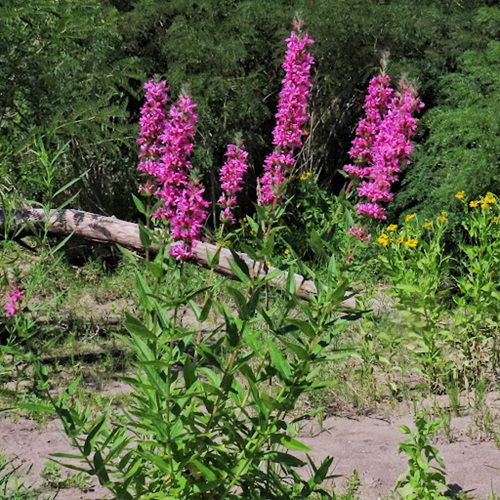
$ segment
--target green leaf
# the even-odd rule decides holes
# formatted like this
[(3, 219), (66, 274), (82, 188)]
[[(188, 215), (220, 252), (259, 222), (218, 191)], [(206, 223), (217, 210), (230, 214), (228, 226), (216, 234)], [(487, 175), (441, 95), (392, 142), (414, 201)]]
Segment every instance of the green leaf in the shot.
[(137, 209), (141, 214), (146, 215), (146, 210), (144, 204), (141, 199), (138, 198), (138, 197), (133, 194), (132, 195), (132, 199)]
[(196, 365), (193, 362), (190, 356), (186, 356), (184, 360), (183, 372), (186, 388), (189, 388), (188, 389), (194, 384), (196, 380), (195, 369)]
[(235, 252), (231, 250), (232, 258), (227, 260), (229, 265), (234, 273), (243, 283), (248, 284), (250, 283), (250, 278), (249, 280), (250, 273), (247, 265), (243, 259)]
[(94, 439), (98, 437), (98, 435), (105, 423), (107, 417), (102, 417), (94, 426), (89, 432), (83, 447), (83, 452), (85, 456), (89, 455), (91, 451), (91, 447)]
[(95, 472), (101, 484), (105, 487), (109, 482), (109, 477), (106, 470), (101, 454), (99, 450), (97, 450), (94, 455), (93, 462), (95, 468)]
[(273, 367), (276, 368), (283, 378), (288, 379), (290, 378), (292, 371), (290, 364), (288, 362), (276, 345), (271, 339), (267, 339), (266, 343), (268, 347)]
[(69, 240), (70, 240), (74, 233), (75, 232), (72, 232), (68, 235), (60, 242), (54, 247), (50, 249), (50, 255), (54, 255), (58, 253), (60, 249), (64, 247)]
[(257, 222), (251, 217), (250, 216), (246, 216), (246, 220), (248, 223), (252, 231), (256, 233), (259, 231), (259, 226)]
[(328, 275), (329, 281), (332, 281), (338, 278), (338, 269), (337, 267), (335, 255), (332, 255), (329, 261), (327, 271), (328, 269)]
[(53, 457), (63, 458), (76, 459), (80, 459), (78, 460), (84, 459), (84, 455), (75, 454), (63, 453), (51, 453), (50, 456)]
[(301, 346), (297, 344), (291, 342), (284, 339), (281, 339), (282, 343), (284, 344), (294, 353), (302, 360), (310, 360), (310, 356), (308, 352)]
[(86, 474), (90, 474), (92, 473), (91, 469), (81, 467), (68, 463), (66, 463), (53, 459), (50, 460), (66, 468), (80, 472), (82, 472)]
[(138, 224), (140, 240), (144, 248), (149, 248), (151, 245), (151, 236), (149, 230), (141, 223)]
[(284, 464), (291, 467), (302, 467), (306, 465), (306, 462), (303, 461), (294, 456), (287, 453), (273, 451), (266, 454), (265, 457), (270, 461), (275, 463)]
[(242, 319), (248, 319), (248, 313), (247, 302), (245, 298), (241, 292), (235, 288), (229, 285), (226, 285), (226, 289), (233, 299), (236, 305)]
[(31, 412), (38, 413), (42, 413), (51, 414), (55, 413), (55, 409), (50, 405), (38, 403), (25, 403), (21, 402), (17, 405), (21, 408)]
[(137, 335), (142, 338), (151, 341), (155, 341), (156, 337), (141, 321), (127, 313), (126, 314), (125, 328), (131, 333)]
[(287, 322), (290, 325), (292, 325), (297, 328), (305, 334), (308, 336), (306, 337), (313, 338), (316, 334), (316, 333), (314, 329), (308, 322), (304, 320), (294, 319), (288, 319)]
[(210, 252), (208, 248), (207, 248), (206, 252), (208, 265), (211, 267), (215, 267), (219, 264), (222, 247), (218, 246), (216, 252), (214, 253)]

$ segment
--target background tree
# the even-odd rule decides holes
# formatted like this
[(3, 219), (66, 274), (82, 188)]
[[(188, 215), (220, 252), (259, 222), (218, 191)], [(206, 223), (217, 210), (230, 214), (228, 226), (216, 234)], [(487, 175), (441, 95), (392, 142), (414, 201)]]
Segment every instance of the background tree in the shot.
[[(6, 0), (0, 8), (0, 129), (1, 170), (31, 197), (43, 196), (32, 181), (37, 172), (36, 156), (32, 155), (34, 140), (42, 137), (47, 147), (56, 150), (70, 142), (61, 159), (61, 182), (90, 169), (79, 203), (81, 207), (122, 216), (135, 217), (129, 194), (136, 182), (137, 146), (135, 142), (143, 81), (152, 76), (165, 78), (176, 96), (184, 84), (189, 84), (194, 101), (199, 103), (200, 118), (193, 161), (207, 186), (207, 195), (213, 200), (218, 199), (217, 172), (222, 164), (225, 147), (240, 131), (253, 161), (254, 173), (249, 180), (243, 210), (251, 210), (255, 176), (260, 174), (264, 158), (271, 148), (271, 134), (282, 72), (283, 39), (289, 32), (294, 15), (299, 12), (316, 43), (313, 48), (316, 64), (310, 133), (301, 157), (300, 168), (318, 173), (320, 184), (331, 193), (339, 192), (345, 182), (339, 171), (345, 163), (369, 79), (377, 72), (382, 51), (391, 53), (389, 71), (394, 81), (403, 75), (416, 84), (428, 113), (413, 164), (399, 189), (393, 216), (410, 207), (415, 198), (421, 205), (448, 195), (446, 175), (435, 175), (431, 183), (436, 193), (422, 192), (418, 183), (430, 178), (425, 173), (443, 162), (431, 157), (436, 151), (439, 157), (457, 156), (455, 122), (442, 125), (443, 112), (452, 110), (456, 103), (462, 110), (461, 124), (468, 122), (464, 109), (482, 122), (475, 132), (493, 147), (492, 126), (485, 126), (483, 109), (495, 98), (487, 83), (496, 63), (488, 44), (495, 39), (500, 10), (489, 0), (471, 0), (467, 2), (437, 2), (430, 0), (336, 0), (277, 0), (271, 3), (258, 0), (83, 0), (78, 2), (47, 0)], [(464, 173), (464, 180), (472, 175), (483, 191), (491, 186), (495, 164), (490, 162), (478, 176)], [(474, 55), (483, 54), (480, 65), (473, 64)], [(470, 170), (473, 160), (456, 168)], [(463, 100), (464, 88), (468, 88), (468, 99)], [(489, 163), (485, 156), (479, 164)]]

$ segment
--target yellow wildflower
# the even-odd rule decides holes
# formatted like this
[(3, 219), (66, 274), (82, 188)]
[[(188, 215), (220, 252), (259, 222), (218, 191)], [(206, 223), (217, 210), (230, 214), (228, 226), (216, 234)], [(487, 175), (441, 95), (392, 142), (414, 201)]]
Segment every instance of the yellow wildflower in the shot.
[(489, 194), (486, 194), (482, 201), (483, 203), (492, 204), (496, 203), (496, 199), (491, 193), (487, 193)]
[(469, 205), (470, 207), (475, 208), (479, 206), (480, 202), (479, 200), (474, 200), (469, 203)]
[(456, 193), (455, 197), (459, 200), (463, 200), (465, 196), (465, 193), (462, 191), (460, 191)]
[(410, 214), (405, 217), (405, 221), (408, 222), (409, 222), (416, 217), (416, 214)]
[(418, 240), (414, 239), (410, 239), (403, 243), (409, 248), (415, 248), (417, 246), (418, 242)]
[(285, 256), (286, 255), (289, 255), (290, 253), (290, 251), (287, 247), (284, 251)]
[(402, 243), (404, 242), (404, 238), (401, 236), (397, 239), (397, 243), (401, 244)]
[(301, 181), (305, 181), (310, 177), (312, 176), (312, 172), (308, 171), (310, 172), (306, 172), (300, 175), (300, 179)]
[(447, 218), (448, 213), (444, 211), (440, 214), (442, 215), (437, 216), (437, 220), (441, 222), (448, 222), (448, 216)]
[(431, 221), (426, 221), (423, 225), (422, 227), (425, 229), (428, 229), (432, 227), (433, 226), (433, 222)]
[(484, 209), (489, 210), (490, 208), (490, 204), (488, 203), (483, 200), (481, 200), (481, 208)]
[(388, 245), (390, 241), (388, 234), (383, 233), (378, 237), (377, 242), (384, 246), (388, 246)]
[(392, 224), (387, 227), (387, 231), (395, 231), (398, 227), (398, 225), (394, 224)]

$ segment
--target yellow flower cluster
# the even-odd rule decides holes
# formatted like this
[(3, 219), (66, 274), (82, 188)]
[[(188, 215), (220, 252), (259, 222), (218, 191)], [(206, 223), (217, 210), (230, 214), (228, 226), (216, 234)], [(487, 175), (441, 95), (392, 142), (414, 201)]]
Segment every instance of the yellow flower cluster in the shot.
[(444, 211), (442, 211), (441, 215), (437, 216), (437, 220), (444, 223), (448, 222), (448, 216), (447, 218), (448, 213)]
[(392, 224), (387, 227), (387, 231), (395, 231), (398, 227), (398, 225), (394, 224)]
[(290, 251), (287, 247), (284, 251), (285, 256), (286, 255), (289, 255), (290, 253)]
[(497, 200), (496, 200), (495, 196), (491, 193), (487, 193), (484, 197), (478, 200), (473, 200), (469, 202), (469, 206), (472, 208), (476, 208), (480, 205), (482, 209), (489, 209), (491, 205), (495, 204)]
[(408, 222), (409, 222), (415, 218), (416, 216), (416, 214), (410, 214), (405, 217), (405, 221)]
[(418, 242), (418, 240), (414, 239), (410, 239), (406, 241), (405, 240), (404, 244), (406, 247), (411, 248), (415, 248), (417, 246)]
[(385, 247), (386, 247), (389, 245), (390, 241), (389, 237), (386, 233), (382, 233), (378, 238), (377, 240), (378, 242), (379, 243)]
[[(400, 244), (404, 244), (407, 248), (415, 248), (418, 243), (418, 239), (412, 239), (404, 240), (403, 236), (399, 236), (395, 241)], [(383, 232), (377, 239), (378, 243), (385, 247), (389, 246), (391, 239), (387, 233)], [(387, 231), (396, 229), (388, 229), (396, 225), (392, 225), (387, 227)]]
[(313, 172), (308, 171), (308, 172), (303, 173), (300, 175), (300, 179), (301, 181), (305, 181), (314, 174), (311, 173)]
[(462, 191), (460, 191), (456, 193), (455, 197), (459, 200), (463, 200), (465, 197), (465, 193)]
[(433, 222), (431, 221), (427, 221), (421, 226), (425, 229), (428, 229), (432, 227), (433, 226)]

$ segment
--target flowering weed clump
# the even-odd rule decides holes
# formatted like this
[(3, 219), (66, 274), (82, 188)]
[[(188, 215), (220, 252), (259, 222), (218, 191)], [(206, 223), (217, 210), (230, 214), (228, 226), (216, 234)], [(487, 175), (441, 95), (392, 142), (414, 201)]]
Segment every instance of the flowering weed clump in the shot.
[[(80, 462), (79, 469), (95, 477), (118, 498), (288, 498), (329, 497), (321, 484), (330, 477), (330, 456), (320, 463), (302, 459), (291, 452), (306, 452), (310, 449), (297, 439), (300, 423), (311, 416), (311, 411), (296, 412), (297, 401), (305, 394), (331, 385), (331, 380), (321, 380), (320, 366), (349, 355), (349, 350), (337, 347), (336, 339), (358, 315), (340, 307), (349, 286), (332, 255), (326, 278), (311, 272), (318, 294), (308, 302), (297, 298), (294, 268), (261, 274), (273, 256), (281, 209), (275, 205), (282, 195), (280, 191), (284, 164), (293, 162), (293, 149), (299, 146), (305, 119), (312, 57), (305, 50), (312, 42), (298, 24), (288, 40), (284, 79), (274, 138), (277, 149), (268, 159), (258, 202), (272, 205), (272, 211), (257, 205), (257, 215), (246, 219), (256, 236), (251, 256), (256, 261), (257, 273), (235, 251), (229, 264), (237, 281), (214, 285), (211, 280), (193, 285), (185, 278), (187, 262), (200, 233), (207, 206), (201, 195), (204, 189), (188, 176), (196, 116), (190, 98), (183, 95), (167, 114), (163, 111), (166, 101), (166, 83), (146, 83), (147, 96), (141, 121), (141, 162), (138, 168), (150, 176), (142, 190), (150, 192), (151, 183), (158, 207), (143, 210), (144, 216), (167, 221), (172, 245), (157, 228), (141, 227), (142, 241), (159, 249), (154, 259), (141, 260), (127, 253), (136, 269), (136, 280), (141, 316), (127, 316), (125, 342), (133, 352), (137, 362), (133, 373), (123, 379), (132, 387), (132, 404), (117, 422), (106, 414), (95, 416), (89, 407), (74, 401), (78, 379), (59, 397), (47, 392), (53, 410), (60, 416), (65, 430), (77, 452), (71, 457)], [(223, 221), (233, 222), (233, 210), (247, 167), (247, 155), (241, 144), (229, 146), (221, 176), (223, 194), (220, 200)], [(268, 283), (280, 274), (284, 285), (278, 305), (268, 298)], [(191, 325), (183, 324), (182, 317), (189, 308), (197, 320)], [(306, 479), (296, 471), (308, 463), (312, 472)], [(230, 300), (229, 306), (218, 298), (219, 287)], [(218, 265), (219, 251), (208, 259), (211, 266)], [(39, 374), (48, 388), (47, 373), (41, 368)]]
[(248, 169), (248, 154), (245, 149), (243, 143), (236, 145), (231, 144), (227, 146), (226, 161), (222, 167), (220, 173), (220, 180), (221, 188), (223, 192), (218, 201), (223, 209), (220, 217), (223, 222), (227, 221), (231, 223), (235, 222), (233, 210), (237, 202), (236, 194), (243, 190), (244, 176)]
[(400, 311), (396, 329), (384, 340), (392, 353), (400, 352), (402, 346), (409, 352), (405, 362), (397, 362), (392, 356), (392, 369), (418, 372), (434, 390), (445, 387), (449, 380), (459, 381), (464, 386), (468, 386), (470, 380), (486, 377), (495, 372), (498, 362), (498, 273), (500, 253), (498, 243), (498, 207), (496, 198), (491, 192), (477, 200), (468, 200), (465, 192), (458, 192), (455, 197), (463, 204), (464, 212), (462, 223), (464, 233), (457, 245), (462, 255), (455, 259), (446, 252), (445, 241), (450, 219), (446, 210), (436, 214), (433, 220), (421, 220), (417, 214), (406, 214), (402, 224), (390, 224), (380, 229), (373, 244), (378, 250), (377, 260), (389, 285), (387, 292), (396, 299), (396, 306)]
[(465, 232), (465, 238), (460, 244), (462, 272), (456, 277), (456, 283), (460, 293), (455, 298), (457, 309), (454, 320), (460, 334), (457, 340), (462, 352), (465, 371), (469, 376), (481, 377), (487, 366), (498, 366), (498, 306), (500, 299), (498, 284), (500, 280), (500, 211), (497, 199), (491, 192), (478, 199), (469, 201), (464, 192), (459, 192), (456, 196), (463, 205), (465, 215), (462, 222), (462, 226)]
[(400, 91), (395, 91), (391, 86), (391, 80), (387, 74), (371, 78), (364, 106), (366, 116), (358, 125), (355, 138), (349, 154), (354, 163), (344, 167), (345, 171), (361, 181), (357, 191), (359, 196), (368, 200), (357, 204), (358, 215), (381, 220), (386, 220), (384, 203), (392, 201), (391, 185), (398, 180), (398, 174), (404, 164), (409, 164), (408, 157), (413, 149), (410, 139), (416, 134), (417, 120), (413, 115), (423, 106), (413, 87), (400, 81)]
[(283, 66), (285, 73), (278, 102), (278, 110), (276, 114), (276, 125), (273, 132), (273, 143), (276, 148), (272, 153), (268, 155), (264, 163), (264, 174), (260, 180), (259, 203), (263, 205), (273, 205), (282, 198), (282, 187), (286, 179), (286, 172), (295, 165), (294, 150), (302, 146), (302, 137), (305, 133), (303, 127), (308, 118), (307, 109), (311, 86), (310, 74), (314, 59), (306, 49), (315, 42), (307, 34), (301, 31), (302, 23), (297, 21), (294, 28), (287, 40), (287, 49)]
[(164, 81), (158, 82), (150, 81), (145, 84), (146, 94), (146, 102), (142, 108), (140, 121), (141, 129), (138, 141), (141, 148), (139, 157), (144, 160), (139, 163), (138, 169), (150, 176), (145, 185), (141, 186), (140, 190), (157, 196), (161, 202), (152, 217), (168, 220), (171, 233), (171, 238), (174, 242), (169, 249), (170, 254), (178, 260), (186, 259), (193, 256), (193, 245), (201, 236), (201, 231), (207, 215), (208, 202), (203, 198), (204, 188), (195, 180), (189, 180), (189, 172), (192, 166), (188, 158), (192, 151), (197, 116), (194, 110), (196, 106), (188, 95), (182, 95), (176, 104), (171, 106), (167, 116), (165, 109), (168, 89)]

